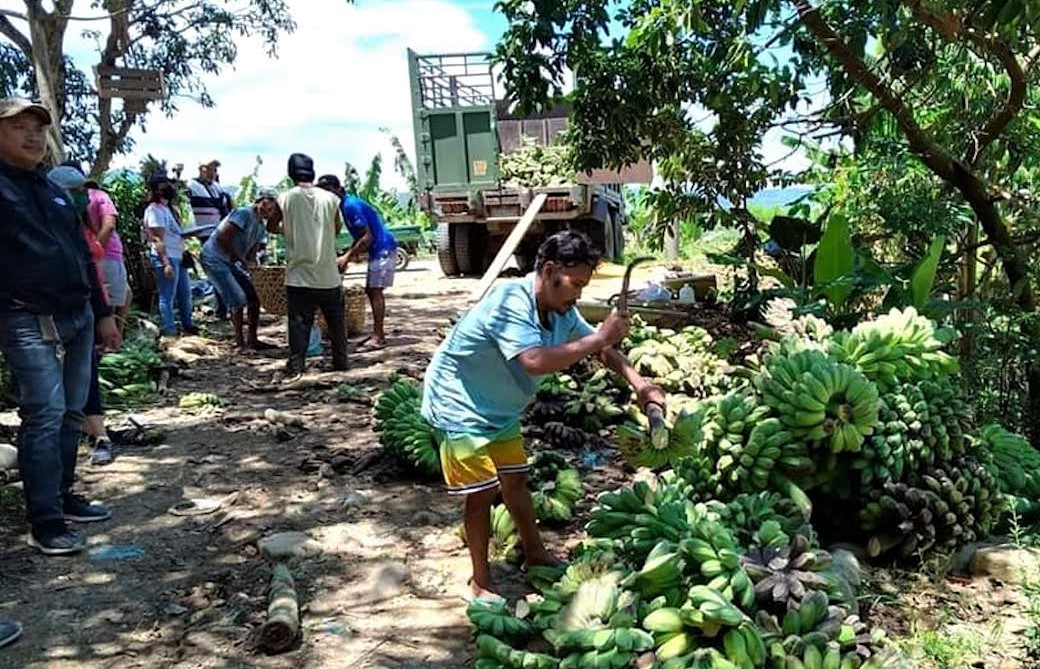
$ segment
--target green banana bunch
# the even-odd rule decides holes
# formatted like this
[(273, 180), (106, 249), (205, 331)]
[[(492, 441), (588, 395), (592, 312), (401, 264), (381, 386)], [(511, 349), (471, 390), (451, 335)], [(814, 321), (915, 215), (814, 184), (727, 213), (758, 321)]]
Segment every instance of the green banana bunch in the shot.
[(860, 450), (865, 437), (873, 433), (877, 419), (879, 404), (877, 387), (852, 367), (834, 361), (816, 349), (805, 349), (787, 356), (772, 356), (767, 361), (765, 369), (756, 381), (765, 403), (777, 412), (779, 419), (796, 435), (818, 444), (824, 444), (834, 453)]
[(529, 459), (530, 470), (527, 483), (532, 492), (532, 499), (537, 518), (542, 521), (557, 522), (566, 522), (572, 518), (575, 503), (585, 496), (578, 471), (568, 466), (562, 455), (551, 451), (541, 451)]
[(704, 443), (704, 433), (702, 429), (703, 412), (698, 410), (692, 411), (680, 410), (676, 414), (676, 407), (669, 405), (669, 415), (666, 419), (669, 437), (667, 444), (660, 448), (654, 445), (650, 436), (648, 421), (641, 411), (634, 412), (628, 421), (620, 425), (617, 430), (618, 448), (624, 458), (631, 466), (658, 469), (664, 466), (674, 466), (681, 458), (696, 455), (702, 451)]
[(559, 660), (550, 656), (516, 649), (505, 643), (487, 634), (482, 634), (477, 637), (477, 648), (480, 659), (485, 661), (484, 666), (489, 668), (499, 666), (509, 669), (556, 669), (559, 665)]
[(375, 418), (373, 429), (380, 435), (379, 439), (385, 450), (402, 463), (428, 476), (438, 476), (441, 470), (438, 448), (433, 429), (420, 415), (421, 397), (421, 388), (417, 382), (407, 377), (392, 375), (390, 385), (378, 398), (373, 409)]
[(660, 479), (656, 490), (652, 490), (647, 482), (641, 480), (612, 492), (601, 493), (597, 498), (597, 503), (590, 512), (590, 519), (584, 528), (590, 537), (608, 539), (618, 541), (624, 554), (631, 557), (635, 563), (641, 563), (661, 540), (677, 541), (688, 530), (687, 509), (693, 503), (682, 501), (685, 497), (685, 482), (673, 476), (669, 483)]
[(518, 564), (520, 560), (520, 553), (519, 549), (520, 539), (511, 515), (504, 504), (493, 505), (491, 512), (491, 534), (496, 550), (496, 555), (501, 559), (509, 563)]
[(902, 382), (941, 378), (957, 373), (959, 366), (958, 359), (942, 350), (948, 342), (945, 332), (939, 332), (932, 321), (918, 314), (912, 306), (902, 310), (894, 309), (874, 320), (861, 322), (849, 332), (836, 333), (830, 340), (828, 351), (835, 359), (850, 364), (886, 390)]
[(705, 441), (710, 446), (717, 457), (727, 453), (738, 452), (757, 423), (765, 419), (769, 414), (769, 407), (760, 404), (756, 395), (747, 387), (724, 395), (716, 401), (707, 403), (702, 423)]
[(523, 642), (534, 634), (534, 629), (530, 623), (514, 616), (510, 612), (505, 602), (489, 602), (475, 601), (467, 607), (467, 615), (477, 635), (488, 634), (499, 640), (506, 639), (515, 642)]
[(717, 511), (719, 519), (733, 534), (738, 544), (746, 549), (771, 545), (787, 545), (790, 534), (811, 532), (811, 528), (805, 521), (798, 508), (792, 501), (773, 492), (762, 492), (755, 494), (740, 494), (724, 505), (718, 505)]
[(687, 582), (708, 586), (728, 600), (736, 602), (746, 610), (754, 604), (754, 585), (740, 563), (741, 550), (730, 530), (717, 521), (703, 516), (690, 525), (689, 535), (678, 543), (678, 550), (685, 560)]
[(981, 427), (977, 434), (978, 443), (977, 450), (990, 453), (990, 468), (995, 476), (1000, 489), (1004, 493), (1036, 500), (1040, 498), (1040, 453), (1023, 437), (1007, 430), (998, 424), (990, 423)]
[(547, 639), (559, 649), (572, 647), (567, 644), (579, 642), (566, 636), (561, 639), (560, 635), (567, 632), (596, 630), (608, 626), (613, 616), (634, 595), (623, 592), (619, 584), (626, 574), (626, 569), (616, 568), (599, 574), (580, 583), (572, 596), (557, 616), (556, 625), (546, 633)]
[(189, 413), (202, 413), (212, 411), (220, 408), (226, 405), (226, 401), (216, 394), (203, 392), (190, 392), (180, 397), (177, 407)]
[[(763, 490), (768, 487), (770, 475), (778, 468), (786, 469), (793, 459), (783, 455), (785, 447), (795, 439), (792, 433), (786, 429), (783, 423), (775, 418), (767, 418), (756, 423), (751, 430), (746, 442), (738, 447), (728, 440), (721, 441), (718, 446), (721, 453), (727, 446), (731, 449), (722, 453), (716, 463), (722, 483), (734, 490), (745, 492), (754, 492)], [(811, 472), (812, 462), (806, 456), (799, 459), (804, 460)]]
[(681, 555), (677, 552), (675, 543), (665, 540), (659, 542), (649, 553), (641, 569), (632, 573), (621, 581), (621, 586), (625, 588), (634, 589), (647, 599), (652, 599), (657, 596), (677, 592), (681, 584), (685, 563)]
[(701, 452), (694, 455), (682, 457), (675, 462), (673, 472), (686, 483), (689, 489), (691, 501), (707, 502), (713, 500), (725, 500), (732, 494), (721, 485), (720, 475), (716, 469), (714, 460), (705, 453)]

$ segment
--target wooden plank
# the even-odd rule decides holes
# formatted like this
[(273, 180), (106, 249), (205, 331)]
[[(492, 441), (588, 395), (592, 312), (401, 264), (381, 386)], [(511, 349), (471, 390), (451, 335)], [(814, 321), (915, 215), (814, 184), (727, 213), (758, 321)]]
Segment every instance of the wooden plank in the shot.
[(471, 296), (472, 302), (477, 303), (482, 299), (493, 283), (533, 222), (547, 199), (546, 193), (539, 193), (533, 200), (506, 240)]
[(113, 98), (146, 100), (160, 100), (163, 96), (161, 91), (154, 92), (152, 91), (121, 91), (99, 90), (98, 93), (99, 98)]
[(94, 67), (95, 72), (98, 76), (105, 77), (114, 75), (147, 78), (155, 78), (157, 79), (161, 77), (161, 71), (155, 70), (98, 65)]

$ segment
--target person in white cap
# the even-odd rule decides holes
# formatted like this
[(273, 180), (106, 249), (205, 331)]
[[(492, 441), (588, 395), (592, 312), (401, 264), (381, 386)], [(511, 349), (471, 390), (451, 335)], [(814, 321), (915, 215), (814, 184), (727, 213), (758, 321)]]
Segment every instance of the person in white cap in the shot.
[(30, 545), (48, 556), (83, 551), (87, 539), (66, 523), (108, 520), (109, 511), (73, 493), (77, 449), (90, 377), (90, 362), (96, 334), (103, 347), (117, 349), (122, 339), (109, 307), (72, 201), (62, 188), (48, 180), (40, 165), (46, 153), (46, 127), (53, 121), (46, 107), (22, 99), (0, 99), (0, 221), (0, 266), (5, 266), (5, 279), (0, 284), (0, 347), (16, 381), (20, 420), (18, 447)]

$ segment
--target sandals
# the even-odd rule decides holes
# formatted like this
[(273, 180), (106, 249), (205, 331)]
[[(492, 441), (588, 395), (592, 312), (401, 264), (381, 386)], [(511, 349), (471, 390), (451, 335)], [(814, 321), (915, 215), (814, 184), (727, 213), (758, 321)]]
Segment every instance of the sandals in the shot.
[(474, 604), (495, 605), (507, 602), (506, 598), (499, 595), (487, 596), (479, 597), (473, 594), (471, 587), (473, 579), (470, 577), (465, 585), (460, 589), (459, 594), (460, 598), (468, 604)]

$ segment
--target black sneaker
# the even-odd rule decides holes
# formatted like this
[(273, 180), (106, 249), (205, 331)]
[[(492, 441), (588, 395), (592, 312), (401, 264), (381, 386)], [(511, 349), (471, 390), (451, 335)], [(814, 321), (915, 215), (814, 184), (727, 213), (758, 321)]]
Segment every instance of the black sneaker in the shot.
[(66, 530), (56, 535), (38, 536), (31, 531), (28, 540), (28, 545), (38, 550), (45, 555), (65, 555), (83, 551), (87, 547), (86, 537), (74, 530)]
[(22, 631), (22, 627), (21, 623), (14, 621), (0, 619), (0, 648), (13, 642), (21, 636)]
[(198, 336), (200, 333), (200, 329), (196, 326), (192, 325), (190, 326), (186, 326), (182, 328), (183, 335), (188, 336)]
[(103, 506), (99, 504), (89, 502), (85, 497), (75, 494), (67, 494), (64, 499), (64, 516), (67, 521), (82, 523), (86, 523), (104, 521), (110, 519), (111, 515), (109, 511)]

